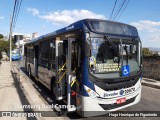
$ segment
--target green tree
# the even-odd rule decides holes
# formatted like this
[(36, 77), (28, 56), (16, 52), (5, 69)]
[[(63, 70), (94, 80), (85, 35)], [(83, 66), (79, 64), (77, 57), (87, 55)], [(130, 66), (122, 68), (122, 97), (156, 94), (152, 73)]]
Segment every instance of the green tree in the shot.
[(148, 49), (150, 48), (142, 48), (142, 52), (143, 56), (153, 56), (152, 52)]
[[(7, 53), (9, 53), (10, 47), (10, 42), (8, 41), (0, 40), (0, 53), (3, 51)], [(14, 50), (15, 46), (12, 42), (12, 47)]]
[(3, 39), (4, 38), (3, 34), (0, 34), (0, 39)]

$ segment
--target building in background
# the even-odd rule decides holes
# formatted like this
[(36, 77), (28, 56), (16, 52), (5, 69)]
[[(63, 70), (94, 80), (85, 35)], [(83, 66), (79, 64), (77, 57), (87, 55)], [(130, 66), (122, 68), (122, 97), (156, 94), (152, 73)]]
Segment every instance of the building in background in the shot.
[(16, 50), (17, 48), (19, 52), (23, 57), (24, 52), (23, 47), (25, 43), (32, 40), (33, 39), (38, 37), (40, 35), (36, 32), (32, 33), (32, 35), (28, 34), (22, 34), (24, 35), (21, 34), (17, 35), (19, 34), (14, 34), (14, 41), (17, 41), (15, 42), (16, 48)]
[(36, 38), (40, 35), (36, 32), (34, 32), (32, 35), (32, 39)]

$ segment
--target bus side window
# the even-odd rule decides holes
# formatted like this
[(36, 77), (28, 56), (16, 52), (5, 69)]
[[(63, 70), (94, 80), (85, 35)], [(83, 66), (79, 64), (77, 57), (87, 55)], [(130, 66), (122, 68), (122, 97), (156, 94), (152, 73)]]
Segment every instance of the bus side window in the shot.
[(49, 49), (49, 41), (45, 41), (42, 43), (41, 50), (42, 55), (41, 53), (42, 56), (40, 56), (44, 59), (48, 60), (49, 56), (49, 51), (48, 53)]
[(49, 56), (50, 60), (55, 60), (55, 41), (51, 41), (50, 43), (50, 47)]
[(47, 68), (48, 68), (49, 52), (49, 42), (50, 41), (46, 40), (42, 42), (40, 42), (39, 49), (39, 58), (38, 62), (40, 66)]
[(49, 69), (55, 69), (55, 40), (51, 39), (50, 42), (49, 56)]
[(24, 50), (24, 56), (28, 57), (27, 56), (27, 47), (25, 47)]

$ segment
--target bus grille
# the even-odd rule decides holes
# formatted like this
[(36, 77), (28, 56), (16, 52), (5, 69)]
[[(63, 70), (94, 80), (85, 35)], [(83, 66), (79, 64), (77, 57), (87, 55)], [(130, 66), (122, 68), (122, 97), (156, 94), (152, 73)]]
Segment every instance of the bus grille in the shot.
[(134, 86), (138, 81), (140, 77), (139, 73), (138, 75), (136, 75), (132, 77), (121, 78), (115, 79), (109, 79), (99, 80), (98, 78), (94, 78), (91, 74), (89, 77), (90, 80), (96, 85), (102, 89), (106, 91), (109, 91), (118, 90)]

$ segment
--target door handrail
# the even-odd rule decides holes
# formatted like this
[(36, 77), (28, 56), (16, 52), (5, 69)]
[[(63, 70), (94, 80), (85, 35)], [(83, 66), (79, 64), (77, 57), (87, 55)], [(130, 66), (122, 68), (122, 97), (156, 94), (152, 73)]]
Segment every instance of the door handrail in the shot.
[(67, 63), (67, 60), (65, 63), (60, 69), (58, 73), (58, 76), (66, 65)]
[(67, 72), (69, 70), (67, 69), (63, 74), (60, 79), (59, 79), (57, 83), (60, 83), (63, 78)]

